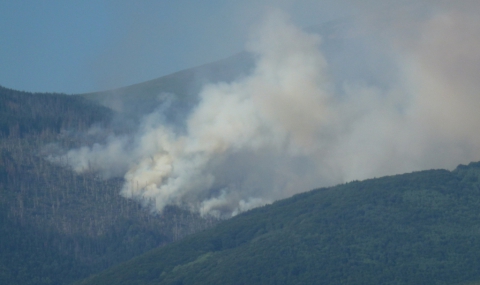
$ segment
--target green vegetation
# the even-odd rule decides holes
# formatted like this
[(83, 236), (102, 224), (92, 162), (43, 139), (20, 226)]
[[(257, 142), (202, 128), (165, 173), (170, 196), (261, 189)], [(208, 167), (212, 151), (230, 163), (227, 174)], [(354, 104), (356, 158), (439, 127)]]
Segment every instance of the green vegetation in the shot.
[(78, 283), (83, 285), (104, 284), (372, 284), (463, 284), (480, 279), (480, 191), (479, 187), (480, 163), (473, 163), (468, 166), (460, 166), (454, 171), (432, 170), (349, 183), (334, 187), (315, 190), (253, 210), (221, 223), (214, 228), (188, 237), (181, 241), (155, 250)]
[(56, 94), (35, 94), (16, 91), (0, 87), (0, 284), (68, 284), (77, 279), (81, 279), (161, 245), (180, 239), (189, 234), (210, 226), (215, 222), (176, 208), (169, 208), (161, 215), (154, 215), (135, 201), (123, 198), (119, 194), (124, 180), (118, 178), (106, 180), (99, 179), (94, 173), (77, 174), (69, 169), (53, 164), (44, 158), (42, 152), (45, 146), (54, 143), (65, 148), (82, 143), (88, 138), (86, 131), (94, 125), (107, 127), (115, 112), (79, 97)]

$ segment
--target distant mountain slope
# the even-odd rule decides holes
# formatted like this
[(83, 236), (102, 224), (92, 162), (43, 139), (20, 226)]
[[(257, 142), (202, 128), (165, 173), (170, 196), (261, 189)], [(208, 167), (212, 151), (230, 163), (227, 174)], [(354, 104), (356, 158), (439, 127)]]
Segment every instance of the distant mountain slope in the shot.
[(473, 163), (468, 166), (461, 165), (454, 171), (432, 170), (349, 183), (339, 186), (311, 191), (247, 212), (220, 224), (212, 229), (189, 237), (179, 242), (153, 251), (78, 283), (83, 285), (104, 284), (339, 284), (461, 284), (480, 279), (480, 179), (480, 163)]
[(188, 69), (145, 82), (117, 89), (77, 95), (124, 113), (136, 115), (144, 115), (154, 111), (157, 106), (164, 102), (167, 94), (172, 94), (174, 99), (173, 105), (170, 111), (170, 116), (174, 118), (179, 111), (182, 115), (192, 107), (197, 101), (197, 96), (204, 84), (222, 81), (229, 82), (242, 75), (247, 73), (253, 66), (253, 60), (252, 55), (244, 52), (238, 54), (228, 58), (194, 68)]

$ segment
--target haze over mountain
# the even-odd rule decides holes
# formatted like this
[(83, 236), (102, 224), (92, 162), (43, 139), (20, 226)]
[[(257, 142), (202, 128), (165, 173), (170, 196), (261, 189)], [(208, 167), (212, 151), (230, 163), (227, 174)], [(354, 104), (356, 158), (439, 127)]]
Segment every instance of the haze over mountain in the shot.
[[(97, 171), (105, 177), (124, 176), (125, 182), (122, 193), (126, 197), (155, 202), (156, 210), (161, 211), (167, 205), (179, 205), (201, 213), (229, 217), (245, 210), (319, 186), (415, 170), (441, 167), (452, 168), (459, 164), (478, 159), (480, 138), (476, 131), (480, 102), (476, 72), (479, 60), (476, 51), (479, 45), (478, 22), (475, 15), (479, 5), (464, 1), (456, 4), (426, 2), (421, 5), (406, 5), (402, 11), (396, 6), (383, 8), (377, 18), (371, 15), (371, 10), (360, 12), (361, 17), (330, 23), (319, 28), (320, 34), (305, 31), (295, 26), (287, 15), (277, 10), (270, 11), (263, 22), (251, 36), (246, 48), (255, 62), (246, 64), (235, 80), (235, 71), (220, 79), (206, 76), (210, 83), (199, 85), (191, 72), (182, 72), (145, 84), (154, 88), (161, 103), (156, 110), (146, 115), (131, 136), (111, 136), (105, 143), (68, 150), (66, 154), (70, 165), (78, 172), (89, 170)], [(133, 91), (141, 89), (139, 85), (117, 90), (124, 95), (111, 97), (118, 102), (106, 100), (97, 94), (84, 95), (110, 106), (136, 106)], [(189, 84), (182, 85), (173, 82), (188, 75)], [(162, 82), (165, 93), (156, 84)], [(139, 94), (139, 101), (146, 96)]]

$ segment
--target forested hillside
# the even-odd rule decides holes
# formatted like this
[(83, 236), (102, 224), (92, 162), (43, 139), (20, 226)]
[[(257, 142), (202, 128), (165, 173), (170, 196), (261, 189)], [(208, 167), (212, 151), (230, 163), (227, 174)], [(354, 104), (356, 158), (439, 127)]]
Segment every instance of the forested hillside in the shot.
[(473, 163), (467, 166), (461, 165), (454, 171), (432, 170), (349, 183), (333, 187), (314, 190), (247, 212), (220, 224), (214, 228), (191, 236), (179, 242), (155, 250), (79, 283), (83, 285), (104, 284), (339, 284), (469, 284), (480, 279), (480, 229), (479, 225), (480, 209), (480, 163)]
[(152, 214), (135, 201), (123, 198), (118, 194), (124, 181), (120, 177), (102, 181), (94, 172), (79, 174), (47, 160), (45, 151), (49, 146), (68, 147), (88, 142), (89, 137), (87, 131), (93, 126), (102, 126), (105, 131), (113, 131), (108, 127), (115, 112), (80, 97), (61, 94), (35, 94), (2, 88), (0, 93), (0, 284), (66, 284), (94, 273), (156, 247), (180, 239), (189, 234), (208, 227), (215, 222), (173, 207), (161, 214)]

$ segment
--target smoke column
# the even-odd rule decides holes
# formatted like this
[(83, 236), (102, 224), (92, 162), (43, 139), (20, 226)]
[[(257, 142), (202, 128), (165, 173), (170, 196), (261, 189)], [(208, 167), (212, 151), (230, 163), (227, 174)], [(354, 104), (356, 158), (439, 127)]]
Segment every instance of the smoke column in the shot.
[[(200, 102), (186, 119), (186, 130), (180, 131), (162, 123), (160, 112), (147, 115), (134, 138), (113, 137), (105, 144), (71, 150), (67, 153), (70, 165), (77, 171), (97, 170), (105, 176), (124, 175), (125, 180), (122, 195), (142, 201), (160, 212), (168, 205), (179, 205), (201, 213), (225, 217), (311, 189), (343, 182), (431, 168), (452, 168), (458, 164), (480, 159), (480, 133), (476, 130), (480, 117), (480, 81), (477, 77), (480, 73), (480, 26), (472, 7), (452, 6), (444, 4), (414, 19), (390, 18), (391, 22), (382, 26), (366, 21), (348, 33), (346, 37), (359, 38), (363, 49), (370, 51), (359, 56), (369, 58), (372, 54), (384, 58), (388, 66), (371, 72), (388, 78), (370, 81), (341, 75), (351, 73), (349, 63), (362, 59), (354, 58), (348, 62), (330, 60), (322, 50), (322, 40), (317, 34), (309, 34), (294, 26), (288, 16), (278, 11), (271, 12), (252, 35), (246, 49), (255, 55), (256, 64), (252, 73), (231, 83), (207, 84), (199, 94)], [(414, 32), (403, 24), (414, 22)], [(357, 74), (364, 74), (366, 70), (356, 70)]]

